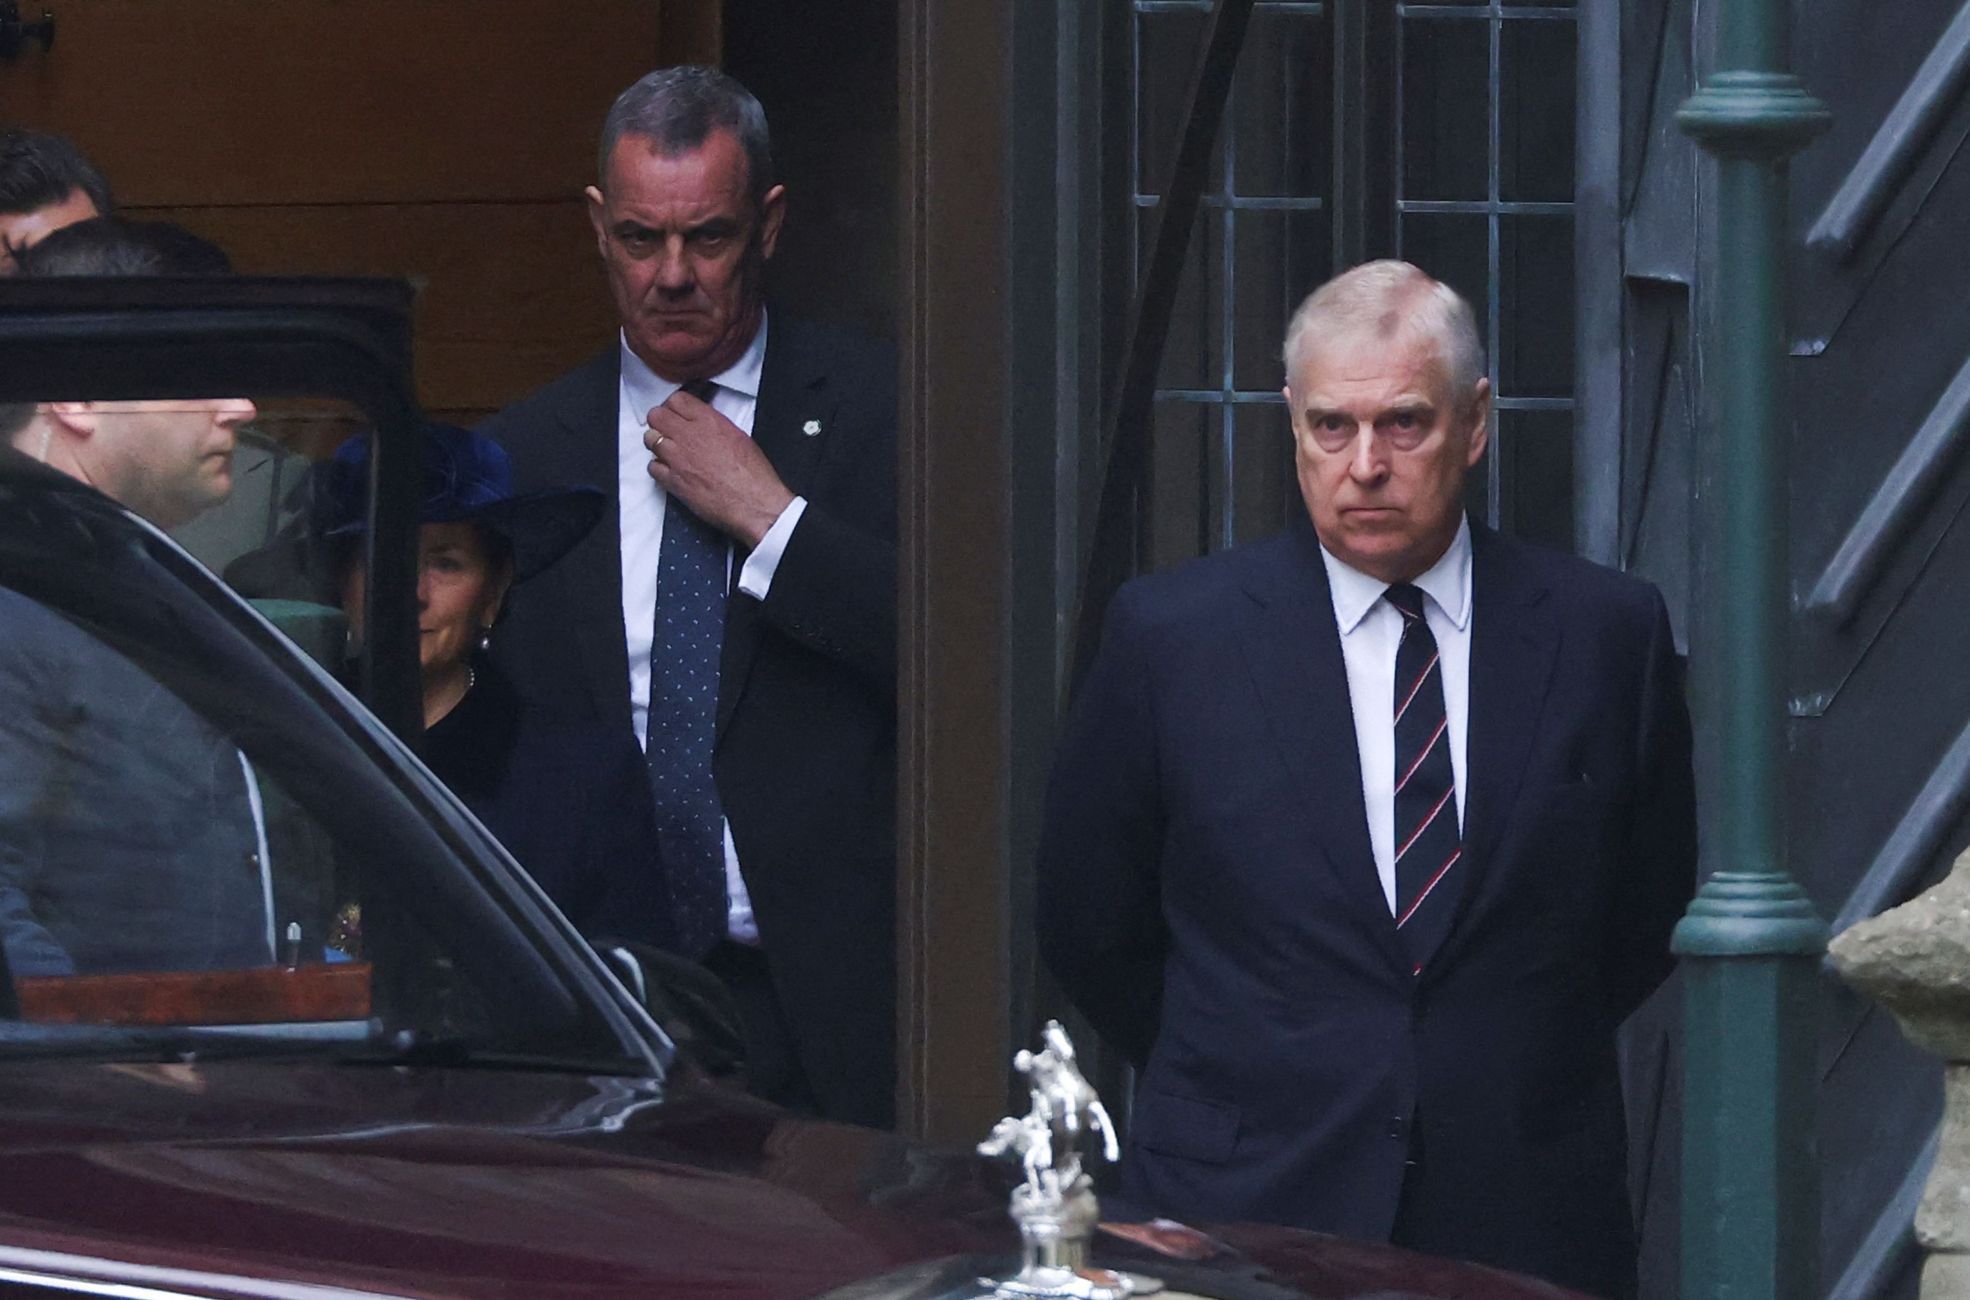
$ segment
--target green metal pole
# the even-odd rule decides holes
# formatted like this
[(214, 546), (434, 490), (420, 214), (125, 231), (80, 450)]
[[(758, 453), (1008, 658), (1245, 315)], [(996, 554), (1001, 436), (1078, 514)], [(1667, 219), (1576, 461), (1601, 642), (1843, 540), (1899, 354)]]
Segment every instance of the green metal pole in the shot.
[(1829, 114), (1788, 71), (1787, 0), (1718, 0), (1717, 70), (1678, 112), (1680, 127), (1716, 157), (1717, 242), (1704, 337), (1705, 440), (1714, 448), (1715, 489), (1703, 504), (1712, 583), (1707, 598), (1711, 638), (1698, 649), (1714, 667), (1715, 698), (1703, 701), (1718, 755), (1712, 872), (1674, 935), (1686, 980), (1683, 1208), (1683, 1294), (1690, 1299), (1814, 1298), (1817, 1290), (1819, 1216), (1815, 1145), (1815, 999), (1826, 928), (1787, 870), (1783, 818), (1788, 605), (1786, 427), (1784, 422), (1786, 159), (1830, 123)]

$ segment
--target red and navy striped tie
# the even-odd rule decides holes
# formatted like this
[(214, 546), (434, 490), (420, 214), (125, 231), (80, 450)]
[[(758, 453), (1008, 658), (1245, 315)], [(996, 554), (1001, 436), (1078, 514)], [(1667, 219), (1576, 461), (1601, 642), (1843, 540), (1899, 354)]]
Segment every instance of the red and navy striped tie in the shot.
[(1459, 870), (1462, 851), (1438, 645), (1423, 614), (1423, 592), (1411, 584), (1397, 584), (1386, 590), (1386, 599), (1403, 615), (1403, 633), (1396, 657), (1394, 705), (1395, 753), (1394, 819), (1395, 837), (1396, 923), (1418, 975), (1450, 929), (1465, 874)]

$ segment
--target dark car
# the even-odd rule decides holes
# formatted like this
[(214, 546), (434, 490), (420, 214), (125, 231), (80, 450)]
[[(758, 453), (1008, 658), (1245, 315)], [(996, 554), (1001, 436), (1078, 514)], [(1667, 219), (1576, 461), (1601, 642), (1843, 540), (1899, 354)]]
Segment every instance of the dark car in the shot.
[[(0, 1288), (23, 1294), (145, 1297), (970, 1296), (1018, 1266), (1019, 1240), (1006, 1214), (1015, 1172), (971, 1153), (924, 1150), (892, 1135), (792, 1118), (698, 1069), (649, 1012), (667, 1002), (662, 965), (611, 965), (583, 940), (506, 852), (349, 690), (175, 541), (83, 484), (12, 453), (0, 454), (0, 932), (18, 967), (0, 976)], [(73, 307), (48, 285), (0, 301), (0, 340), (55, 340), (34, 356), (43, 394), (72, 398), (92, 373), (118, 395), (252, 381), (261, 362), (282, 395), (313, 385), (358, 403), (389, 445), (409, 419), (359, 395), (401, 392), (400, 356), (361, 345), (397, 298), (249, 284), (171, 293), (97, 284)], [(1112, 1225), (1099, 1236), (1095, 1260), (1188, 1293), (1224, 1296), (1558, 1296), (1559, 1290), (1485, 1269), (1279, 1228)], [(401, 494), (390, 505), (391, 456), (380, 455), (379, 548), (409, 537)], [(409, 627), (383, 621), (361, 678), (379, 692)]]

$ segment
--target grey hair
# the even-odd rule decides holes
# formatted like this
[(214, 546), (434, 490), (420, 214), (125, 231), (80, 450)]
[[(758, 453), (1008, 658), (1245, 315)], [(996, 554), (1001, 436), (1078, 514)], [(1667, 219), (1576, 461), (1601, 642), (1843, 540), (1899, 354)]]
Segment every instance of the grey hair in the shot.
[(1452, 390), (1462, 402), (1485, 374), (1485, 354), (1471, 306), (1460, 294), (1410, 263), (1392, 259), (1364, 263), (1338, 275), (1312, 292), (1299, 306), (1288, 325), (1282, 355), (1289, 378), (1310, 349), (1332, 339), (1387, 341), (1425, 339), (1433, 341)]
[(732, 131), (747, 159), (748, 191), (757, 208), (775, 183), (766, 113), (756, 98), (739, 81), (716, 69), (698, 65), (680, 65), (648, 73), (618, 96), (605, 118), (598, 155), (598, 181), (605, 189), (611, 155), (623, 135), (647, 138), (661, 155), (668, 157), (700, 148), (715, 129)]

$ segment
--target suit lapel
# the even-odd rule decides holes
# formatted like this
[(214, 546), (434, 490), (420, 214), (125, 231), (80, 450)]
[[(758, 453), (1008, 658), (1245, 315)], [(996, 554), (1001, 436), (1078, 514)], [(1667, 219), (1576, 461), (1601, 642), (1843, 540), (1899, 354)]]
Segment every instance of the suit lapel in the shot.
[[(824, 360), (799, 322), (776, 316), (771, 318), (751, 436), (791, 492), (805, 496), (811, 487), (814, 469), (826, 452), (837, 396), (828, 381)], [(721, 740), (744, 689), (761, 634), (758, 602), (735, 594), (728, 604), (727, 622), (720, 660), (720, 693), (717, 730)], [(733, 583), (747, 556), (736, 551), (733, 566)]]
[[(619, 352), (613, 346), (607, 355), (591, 363), (578, 400), (561, 410), (562, 436), (551, 443), (560, 461), (549, 481), (564, 484), (591, 484), (605, 491), (609, 505), (603, 518), (556, 571), (567, 593), (569, 628), (620, 629), (623, 615), (617, 447), (619, 388)], [(600, 634), (576, 637), (585, 677), (597, 718), (628, 720), (628, 660), (624, 636)]]
[(816, 340), (798, 322), (776, 317), (769, 326), (767, 352), (762, 369), (759, 395), (752, 436), (789, 489), (799, 496), (811, 486), (812, 470), (830, 445), (829, 434), (838, 398), (829, 383), (826, 364)]
[(1493, 859), (1519, 799), (1526, 763), (1538, 731), (1560, 639), (1547, 589), (1528, 573), (1509, 542), (1474, 524), (1472, 528), (1473, 564), (1473, 616), (1466, 751), (1467, 792), (1464, 825), (1465, 860), (1470, 872), (1457, 922), (1430, 964), (1439, 970), (1482, 919), (1506, 883)]
[(1243, 649), (1292, 789), (1305, 794), (1317, 849), (1336, 878), (1365, 934), (1396, 970), (1407, 977), (1408, 964), (1376, 870), (1368, 831), (1352, 708), (1328, 583), (1311, 528), (1296, 523), (1282, 545), (1271, 553), (1276, 560), (1252, 575), (1246, 587), (1254, 602), (1241, 634)]

